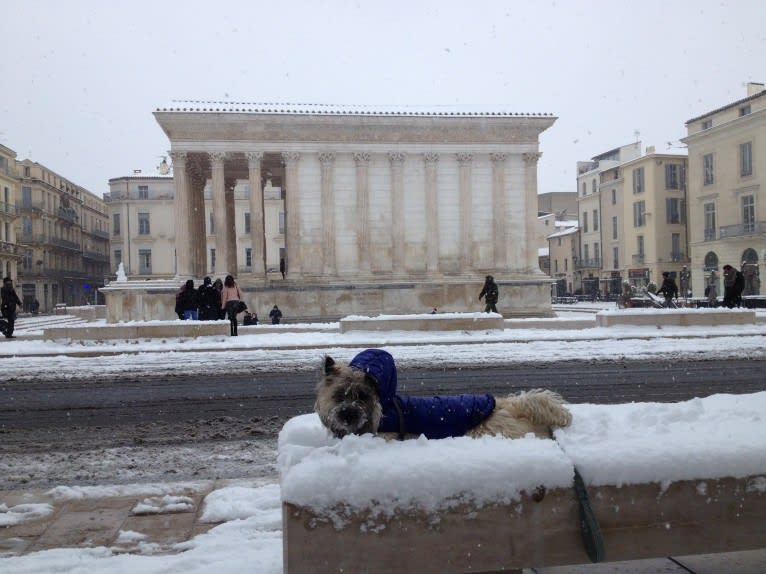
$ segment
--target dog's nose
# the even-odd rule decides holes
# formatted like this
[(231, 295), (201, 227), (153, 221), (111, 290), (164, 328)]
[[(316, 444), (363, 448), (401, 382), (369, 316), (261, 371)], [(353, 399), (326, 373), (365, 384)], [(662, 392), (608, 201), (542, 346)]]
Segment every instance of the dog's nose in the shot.
[(345, 406), (340, 409), (338, 413), (338, 418), (344, 423), (348, 425), (353, 425), (359, 420), (360, 416), (359, 410), (353, 407)]

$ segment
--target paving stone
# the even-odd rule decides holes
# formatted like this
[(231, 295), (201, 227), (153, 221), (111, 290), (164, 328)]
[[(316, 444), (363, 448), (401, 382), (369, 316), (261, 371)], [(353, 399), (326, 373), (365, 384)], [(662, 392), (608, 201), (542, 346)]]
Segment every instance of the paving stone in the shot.
[[(748, 574), (766, 574), (766, 549), (756, 550), (715, 554), (675, 557), (676, 561), (695, 574), (718, 574), (725, 573)], [(766, 534), (763, 540), (766, 544)]]
[(142, 540), (147, 543), (170, 544), (185, 541), (191, 538), (195, 519), (195, 513), (174, 513), (170, 514), (161, 514), (134, 516), (129, 516), (120, 528), (121, 531), (131, 531), (141, 533), (147, 537)]
[(671, 560), (663, 558), (631, 561), (610, 562), (595, 564), (590, 564), (541, 568), (530, 570), (525, 569), (524, 574), (650, 574), (688, 574), (690, 573)]
[(37, 539), (33, 537), (6, 537), (0, 538), (0, 558), (23, 555), (34, 542)]
[(39, 538), (29, 551), (37, 551), (50, 548), (108, 546), (112, 543), (115, 537), (128, 515), (127, 508), (104, 509), (87, 512), (79, 511), (65, 512), (60, 515)]

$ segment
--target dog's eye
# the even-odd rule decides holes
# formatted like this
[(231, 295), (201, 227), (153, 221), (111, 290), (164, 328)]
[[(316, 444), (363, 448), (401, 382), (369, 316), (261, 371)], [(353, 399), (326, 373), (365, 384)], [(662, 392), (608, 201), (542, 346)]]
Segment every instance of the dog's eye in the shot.
[(361, 401), (367, 401), (369, 397), (368, 393), (365, 391), (359, 391), (357, 394), (357, 399)]

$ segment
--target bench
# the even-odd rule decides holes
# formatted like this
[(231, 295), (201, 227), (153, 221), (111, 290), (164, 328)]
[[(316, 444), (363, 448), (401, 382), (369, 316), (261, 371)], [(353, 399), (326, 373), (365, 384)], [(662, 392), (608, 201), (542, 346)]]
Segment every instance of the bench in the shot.
[[(330, 439), (314, 414), (290, 419), (280, 434), (278, 462), (282, 484), (283, 514), (283, 565), (285, 574), (339, 572), (403, 572), (446, 573), (520, 571), (524, 568), (590, 563), (580, 525), (580, 505), (571, 485), (574, 467), (582, 473), (602, 537), (605, 562), (766, 548), (766, 445), (756, 430), (766, 403), (766, 392), (751, 395), (710, 397), (676, 404), (572, 405), (574, 426), (556, 431), (557, 441), (528, 438), (511, 441), (492, 437), (389, 442), (370, 436)], [(733, 433), (723, 438), (723, 428), (731, 428)]]
[(56, 303), (54, 306), (54, 314), (67, 314), (67, 304), (65, 303)]

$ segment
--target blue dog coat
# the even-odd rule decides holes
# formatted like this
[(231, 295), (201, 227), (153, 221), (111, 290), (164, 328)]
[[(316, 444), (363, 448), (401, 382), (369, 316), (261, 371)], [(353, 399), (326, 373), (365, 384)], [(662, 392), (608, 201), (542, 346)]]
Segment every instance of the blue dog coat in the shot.
[[(354, 357), (350, 363), (351, 367), (359, 369), (373, 377), (378, 382), (378, 389), (383, 415), (377, 432), (399, 432), (403, 429), (405, 433), (422, 434), (431, 439), (461, 436), (487, 418), (495, 409), (495, 399), (491, 394), (421, 397), (396, 395), (397, 379), (396, 369), (393, 357), (388, 352), (378, 349), (367, 349)], [(400, 425), (399, 412), (395, 405), (395, 400), (399, 405), (403, 418), (403, 426)]]

